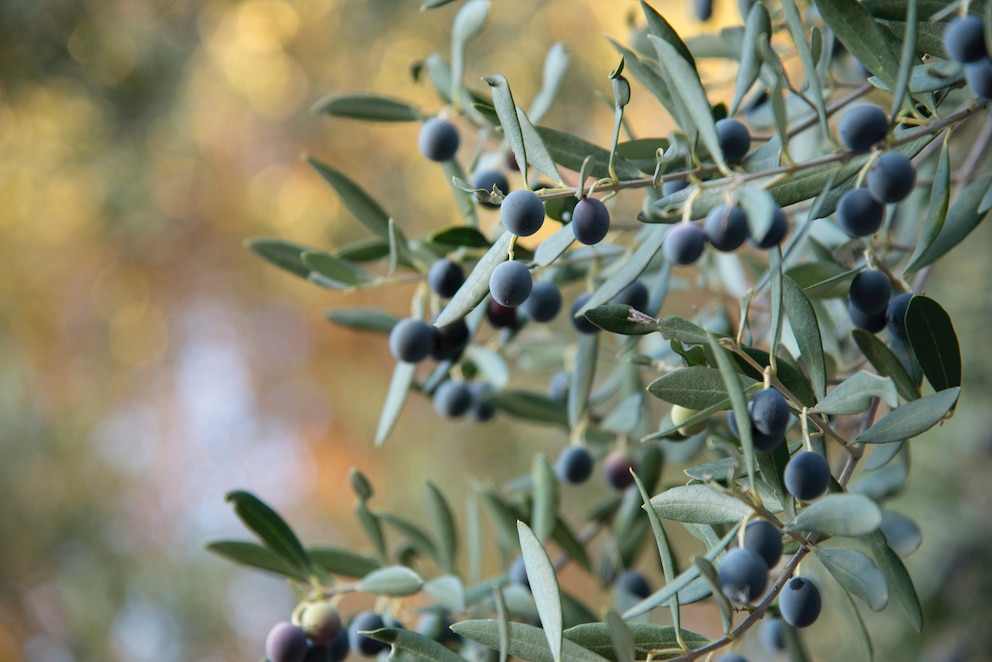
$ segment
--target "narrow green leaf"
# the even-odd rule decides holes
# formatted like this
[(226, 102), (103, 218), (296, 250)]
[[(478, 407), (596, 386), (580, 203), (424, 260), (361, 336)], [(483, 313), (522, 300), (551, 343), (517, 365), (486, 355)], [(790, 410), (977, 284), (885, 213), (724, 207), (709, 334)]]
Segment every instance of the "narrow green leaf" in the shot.
[(518, 107), (516, 110), (523, 140), (526, 146), (527, 154), (531, 164), (539, 171), (545, 174), (561, 186), (565, 185), (555, 163), (554, 159), (531, 121), (523, 110)]
[(891, 412), (854, 439), (855, 443), (886, 443), (906, 440), (924, 432), (943, 420), (947, 413), (956, 405), (960, 392), (960, 387), (953, 387), (905, 404)]
[(374, 234), (384, 239), (389, 239), (389, 216), (376, 201), (369, 196), (364, 190), (348, 177), (328, 164), (311, 155), (305, 158), (309, 165), (314, 168), (323, 179), (336, 190), (345, 205), (354, 216)]
[(482, 500), (483, 506), (493, 524), (493, 527), (500, 545), (504, 553), (509, 553), (518, 547), (518, 538), (516, 530), (516, 515), (492, 487), (476, 486), (476, 490)]
[(848, 50), (869, 70), (894, 89), (900, 65), (899, 60), (890, 47), (891, 39), (867, 9), (857, 0), (813, 0), (823, 19)]
[(497, 613), (498, 621), (499, 647), (498, 649), (500, 662), (506, 662), (509, 656), (509, 650), (511, 639), (509, 616), (508, 611), (502, 590), (499, 584), (494, 583), (492, 587), (493, 595)]
[(481, 32), (489, 16), (490, 4), (487, 0), (469, 0), (459, 9), (452, 24), (451, 37), (451, 87), (450, 94), (452, 99), (461, 99), (465, 66), (465, 53), (466, 45)]
[(439, 7), (450, 3), (455, 0), (425, 0), (425, 2), (421, 5), (420, 9), (423, 10)]
[(491, 243), (477, 228), (462, 226), (453, 226), (438, 231), (430, 235), (427, 239), (429, 243), (446, 247), (457, 248), (463, 247), (477, 249), (487, 249), (491, 247)]
[(826, 365), (823, 349), (823, 344), (818, 322), (813, 306), (796, 283), (786, 276), (782, 278), (785, 309), (801, 352), (801, 358), (807, 370), (818, 399), (823, 399), (826, 395), (827, 380)]
[(509, 389), (490, 393), (486, 398), (486, 402), (495, 408), (521, 420), (538, 423), (549, 423), (568, 427), (568, 416), (566, 406), (544, 394), (525, 390)]
[(912, 273), (933, 262), (945, 254), (966, 238), (970, 233), (987, 215), (989, 209), (982, 209), (982, 203), (992, 184), (992, 173), (987, 173), (969, 184), (955, 197), (948, 210), (946, 219), (935, 239), (927, 247), (906, 269), (904, 273)]
[[(587, 174), (591, 177), (599, 179), (609, 177), (608, 165), (610, 158), (610, 151), (574, 135), (543, 126), (534, 126), (535, 130), (547, 149), (554, 162), (572, 171), (580, 172), (585, 159), (590, 156), (594, 158), (594, 164)], [(643, 176), (639, 168), (618, 156), (614, 159), (614, 166), (617, 176), (623, 179), (631, 179)]]
[(530, 105), (528, 114), (533, 122), (540, 122), (552, 105), (557, 96), (569, 66), (569, 56), (561, 42), (556, 42), (549, 50), (545, 58), (543, 69), (542, 86)]
[[(805, 31), (800, 13), (794, 0), (783, 0), (783, 8), (786, 18), (786, 22), (800, 57), (806, 76), (801, 89), (808, 89), (808, 95), (812, 100), (817, 113), (821, 128), (826, 135), (828, 131), (827, 114), (823, 91), (817, 70), (816, 61), (810, 45), (806, 40)], [(772, 33), (768, 33), (770, 38)]]
[(555, 541), (572, 560), (588, 571), (591, 571), (591, 567), (589, 557), (582, 543), (564, 520), (559, 516), (556, 521), (552, 536)]
[(876, 471), (886, 466), (900, 454), (906, 442), (901, 441), (888, 444), (882, 444), (874, 445), (870, 455), (863, 465), (865, 471), (868, 472)]
[(386, 558), (386, 545), (379, 517), (370, 510), (365, 501), (361, 500), (356, 503), (355, 508), (356, 515), (365, 532), (367, 537), (375, 549), (379, 559), (384, 561)]
[(230, 541), (226, 540), (212, 542), (207, 545), (206, 549), (238, 564), (251, 567), (270, 572), (303, 582), (309, 581), (307, 575), (297, 569), (278, 555), (266, 547), (250, 541)]
[(324, 277), (341, 283), (347, 286), (356, 286), (373, 281), (372, 275), (348, 260), (326, 253), (318, 251), (305, 251), (301, 256), (303, 263), (312, 271)]
[(427, 507), (427, 513), (435, 538), (435, 546), (437, 550), (439, 566), (446, 572), (454, 572), (457, 549), (458, 535), (456, 522), (449, 504), (438, 487), (428, 480), (425, 484), (425, 496)]
[(641, 7), (647, 22), (647, 26), (650, 33), (664, 40), (673, 46), (683, 59), (691, 66), (695, 69), (696, 65), (690, 50), (679, 36), (673, 27), (668, 23), (666, 19), (649, 5), (642, 0)]
[(424, 581), (412, 570), (404, 566), (392, 566), (377, 569), (362, 578), (358, 585), (358, 590), (378, 595), (391, 596), (403, 596), (412, 595), (420, 591)]
[(330, 574), (356, 578), (364, 576), (381, 566), (376, 559), (353, 552), (349, 550), (328, 546), (313, 546), (306, 550), (313, 564)]
[(816, 413), (821, 413), (835, 415), (846, 415), (864, 412), (870, 407), (873, 398), (878, 397), (890, 408), (895, 409), (898, 405), (898, 392), (891, 378), (877, 376), (865, 371), (859, 371), (837, 386), (810, 411)]
[[(813, 406), (816, 401), (812, 388), (805, 376), (789, 356), (780, 354), (777, 358), (777, 377), (790, 392), (805, 406)], [(764, 366), (769, 365), (769, 355), (766, 351), (752, 347), (741, 347), (742, 351), (758, 364)], [(757, 380), (763, 377), (762, 373), (754, 368), (740, 357), (733, 356), (739, 370), (746, 375)]]
[(822, 296), (832, 296), (827, 294), (814, 291), (822, 288), (823, 284), (844, 275), (848, 275), (847, 281), (842, 284), (837, 283), (837, 297), (842, 292), (847, 293), (850, 279), (861, 271), (857, 269), (847, 269), (838, 263), (831, 261), (820, 260), (808, 262), (791, 267), (785, 271), (785, 275), (792, 279), (797, 285), (803, 289), (807, 297)]
[(588, 411), (589, 399), (595, 375), (595, 371), (599, 348), (599, 334), (580, 334), (567, 398), (567, 410), (569, 427), (574, 429), (583, 419)]
[[(659, 660), (669, 659), (682, 654), (674, 627), (627, 621), (626, 626), (632, 635), (635, 647), (642, 659), (646, 658), (646, 651), (653, 652), (652, 659)], [(582, 624), (566, 630), (565, 635), (566, 639), (610, 660), (617, 662), (614, 650), (609, 624), (600, 622)], [(688, 630), (681, 630), (682, 639), (690, 650), (697, 649), (711, 642), (707, 637)]]
[(868, 556), (857, 550), (841, 548), (825, 548), (818, 546), (814, 548), (815, 556), (846, 591), (859, 597), (875, 612), (881, 611), (888, 603), (888, 586), (885, 576)]
[[(719, 343), (714, 335), (707, 331), (708, 342), (711, 350), (716, 359), (737, 421), (749, 421), (749, 416), (743, 390), (732, 360), (728, 353)], [(739, 425), (739, 432), (748, 480), (748, 484), (752, 493), (756, 493), (755, 482), (755, 454), (750, 425)]]
[(556, 662), (562, 659), (563, 642), (562, 637), (563, 629), (562, 605), (559, 585), (554, 566), (540, 540), (525, 523), (518, 521), (517, 528), (521, 551), (529, 583), (552, 657)]
[(705, 485), (675, 486), (651, 498), (651, 505), (659, 517), (676, 521), (710, 524), (716, 524), (738, 522), (753, 511), (751, 507), (739, 500)]
[(462, 318), (478, 305), (489, 292), (489, 280), (493, 270), (501, 263), (508, 259), (508, 251), (513, 235), (505, 231), (478, 262), (461, 287), (445, 308), (440, 313), (434, 324), (439, 327), (446, 326)]
[(466, 608), (465, 592), (461, 579), (454, 575), (449, 574), (437, 576), (423, 583), (422, 591), (435, 599), (438, 604), (453, 613), (463, 613)]
[(866, 537), (877, 564), (887, 579), (890, 596), (907, 617), (911, 625), (917, 632), (921, 632), (923, 625), (923, 614), (916, 591), (911, 578), (902, 562), (886, 543), (884, 535), (881, 531), (877, 531)]
[(596, 326), (606, 331), (613, 333), (632, 336), (645, 335), (657, 331), (657, 321), (653, 318), (640, 312), (625, 304), (608, 304), (589, 309), (584, 313), (585, 317)]
[(880, 527), (890, 548), (903, 558), (907, 557), (917, 550), (922, 543), (922, 532), (919, 526), (912, 519), (896, 512), (882, 509), (883, 520)]
[[(705, 581), (694, 582), (700, 577), (698, 567), (693, 566), (683, 571), (680, 575), (660, 589), (623, 613), (624, 619), (630, 619), (647, 613), (657, 606), (668, 602), (672, 596), (678, 594), (680, 603), (689, 604), (695, 601), (691, 597), (702, 596), (708, 597), (710, 591)], [(735, 538), (739, 527), (738, 523), (731, 527), (718, 544), (709, 549), (704, 556), (712, 563)], [(689, 586), (694, 586), (693, 596), (683, 595), (683, 590), (687, 590)], [(635, 640), (637, 639), (635, 630)]]
[(346, 309), (344, 310), (331, 310), (326, 312), (325, 316), (327, 320), (339, 326), (359, 331), (375, 332), (388, 335), (394, 326), (399, 320), (393, 315), (377, 309)]
[[(660, 377), (649, 385), (648, 390), (651, 394), (669, 403), (696, 410), (702, 410), (727, 401), (729, 397), (721, 371), (715, 368), (694, 366), (676, 370)], [(742, 388), (746, 388), (757, 381), (739, 374), (736, 376), (741, 382)]]
[(879, 339), (874, 335), (860, 329), (855, 329), (852, 333), (856, 343), (861, 351), (880, 375), (892, 378), (900, 395), (909, 402), (920, 398), (919, 389), (895, 354)]
[(332, 95), (321, 98), (311, 106), (311, 112), (339, 117), (369, 121), (390, 122), (407, 122), (418, 121), (422, 119), (422, 114), (418, 108), (404, 101), (378, 95), (362, 93), (363, 94)]
[(368, 637), (392, 645), (394, 651), (402, 652), (400, 659), (416, 662), (464, 662), (462, 657), (442, 644), (428, 637), (404, 628), (384, 628), (366, 633)]
[(375, 445), (381, 445), (390, 434), (401, 412), (416, 374), (417, 364), (399, 361), (395, 366), (387, 395), (380, 415), (375, 438)]
[(659, 321), (659, 331), (664, 338), (668, 340), (674, 340), (687, 345), (704, 345), (708, 343), (707, 331), (701, 327), (683, 318), (675, 316), (669, 316)]
[[(476, 198), (474, 193), (465, 190), (457, 183), (465, 180), (467, 176), (458, 160), (453, 158), (442, 162), (441, 165), (450, 189), (454, 197), (460, 213), (465, 221), (466, 226), (458, 226), (463, 230), (477, 230), (479, 224), (477, 211)], [(489, 247), (489, 242), (483, 237), (484, 247)]]
[(910, 265), (914, 264), (936, 239), (944, 225), (948, 213), (950, 194), (950, 165), (949, 148), (951, 133), (948, 133), (945, 137), (934, 174), (929, 207), (927, 217), (922, 229), (913, 254), (910, 260)]
[(873, 662), (874, 658), (874, 651), (870, 635), (860, 614), (851, 596), (846, 592), (840, 592), (847, 607), (846, 613), (851, 616), (855, 626), (855, 631), (861, 644), (865, 651), (867, 656), (868, 662)]
[[(911, 68), (908, 84), (908, 89), (911, 94), (918, 95), (941, 91), (960, 84), (964, 81), (964, 69), (956, 62), (938, 60), (916, 65)], [(877, 88), (889, 92), (893, 90), (886, 82), (875, 76), (870, 76), (867, 81)], [(918, 23), (917, 29), (928, 25), (925, 23)], [(898, 24), (887, 24), (891, 27), (897, 27)]]
[(604, 304), (610, 301), (625, 288), (635, 281), (645, 270), (660, 250), (667, 232), (659, 228), (649, 232), (622, 266), (611, 274), (596, 290), (580, 312), (584, 312)]
[(554, 471), (544, 456), (536, 453), (533, 458), (531, 473), (533, 501), (530, 523), (534, 534), (541, 542), (546, 541), (551, 535), (556, 525), (558, 517), (557, 513), (559, 502), (559, 485)]
[(285, 240), (274, 238), (257, 237), (248, 240), (245, 245), (252, 251), (270, 263), (293, 274), (307, 279), (311, 269), (304, 263), (301, 256), (304, 252), (315, 250), (306, 246)]
[(917, 50), (917, 15), (918, 11), (917, 0), (906, 0), (905, 27), (902, 37), (902, 47), (898, 72), (896, 79), (890, 117), (895, 118), (902, 107), (905, 99), (912, 68), (914, 63), (918, 63)]
[(722, 170), (727, 168), (723, 157), (711, 112), (710, 105), (695, 68), (680, 55), (677, 49), (668, 42), (653, 35), (648, 35), (656, 50), (664, 79), (674, 94), (673, 98), (682, 105), (687, 116), (695, 123), (694, 127), (682, 126), (685, 131), (698, 132), (699, 138), (706, 147), (713, 159)]
[(693, 558), (693, 563), (699, 570), (700, 574), (710, 586), (712, 596), (720, 611), (724, 632), (730, 632), (732, 628), (733, 611), (733, 607), (728, 599), (723, 593), (717, 571), (713, 564), (704, 558), (698, 556)]
[[(654, 536), (667, 585), (675, 580), (675, 564), (674, 555), (667, 535), (657, 512), (653, 506), (648, 492), (640, 478), (634, 473), (635, 483), (637, 487)], [(677, 594), (669, 601), (675, 627), (680, 627), (680, 607)]]
[(521, 172), (527, 174), (528, 160), (524, 138), (518, 118), (516, 108), (508, 82), (504, 76), (499, 74), (482, 79), (491, 87), (493, 103), (503, 129), (504, 136), (511, 147)]
[(411, 544), (418, 551), (436, 561), (440, 556), (431, 536), (420, 526), (403, 517), (393, 513), (379, 513), (378, 516), (381, 521), (400, 532)]
[(791, 524), (786, 525), (790, 530), (812, 532), (830, 535), (859, 536), (868, 534), (876, 530), (881, 522), (881, 512), (876, 503), (864, 495), (846, 494), (829, 494), (813, 502), (802, 510)]
[(635, 645), (632, 633), (623, 620), (614, 610), (610, 609), (606, 613), (606, 618), (615, 655), (616, 662), (634, 662), (636, 659), (636, 654)]
[[(510, 634), (508, 654), (530, 662), (606, 662), (607, 659), (569, 640), (563, 640), (560, 654), (556, 657), (549, 650), (545, 632), (540, 628), (512, 621), (509, 625)], [(451, 628), (462, 637), (484, 645), (494, 650), (500, 650), (499, 621), (495, 620), (469, 620), (456, 623)]]
[(672, 116), (680, 127), (686, 125), (683, 119), (684, 109), (675, 100), (672, 95), (669, 86), (663, 77), (657, 64), (651, 60), (643, 61), (632, 51), (626, 48), (608, 36), (609, 41), (624, 59), (625, 69), (633, 74), (659, 101), (662, 105)]
[(940, 391), (961, 385), (962, 373), (962, 362), (959, 344), (950, 316), (936, 301), (925, 296), (917, 295), (912, 297), (905, 318), (906, 332), (911, 346), (927, 379), (936, 391)]
[(535, 251), (535, 264), (539, 267), (545, 267), (551, 264), (561, 256), (575, 241), (573, 228), (569, 225), (564, 225), (553, 234), (542, 241)]
[(337, 249), (334, 253), (334, 256), (354, 262), (372, 262), (380, 260), (389, 255), (389, 243), (377, 237), (369, 237), (349, 243)]
[(768, 250), (769, 263), (767, 272), (770, 276), (771, 300), (771, 328), (769, 332), (769, 365), (777, 372), (779, 348), (783, 326), (783, 320), (785, 311), (784, 300), (784, 288), (782, 268), (782, 254), (779, 245)]
[(764, 34), (770, 38), (772, 34), (770, 18), (767, 10), (762, 2), (755, 2), (751, 6), (746, 19), (744, 36), (733, 99), (727, 114), (731, 116), (736, 114), (741, 102), (758, 77), (761, 65), (761, 55), (758, 47), (760, 35)]
[(239, 490), (230, 492), (225, 497), (225, 501), (232, 503), (238, 516), (247, 527), (257, 535), (265, 547), (298, 571), (308, 574), (311, 572), (311, 564), (306, 552), (296, 535), (289, 526), (273, 509), (249, 492)]

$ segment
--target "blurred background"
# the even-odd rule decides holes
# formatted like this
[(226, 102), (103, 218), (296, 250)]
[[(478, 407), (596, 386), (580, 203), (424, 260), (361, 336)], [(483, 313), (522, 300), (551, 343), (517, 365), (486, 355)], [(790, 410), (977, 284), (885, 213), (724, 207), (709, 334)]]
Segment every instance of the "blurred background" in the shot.
[[(245, 238), (268, 234), (327, 249), (366, 236), (337, 198), (299, 158), (307, 151), (342, 169), (376, 196), (411, 236), (452, 223), (458, 218), (440, 168), (425, 166), (416, 150), (417, 124), (371, 125), (314, 116), (308, 106), (329, 92), (373, 91), (414, 101), (428, 112), (441, 109), (435, 94), (410, 76), (410, 65), (448, 47), (448, 28), (459, 4), (421, 13), (417, 0), (4, 0), (0, 7), (0, 339), (0, 660), (39, 662), (98, 660), (256, 660), (270, 625), (287, 618), (296, 598), (280, 580), (238, 568), (203, 551), (210, 539), (248, 537), (222, 497), (232, 488), (250, 489), (282, 512), (307, 542), (366, 547), (352, 515), (348, 470), (359, 466), (378, 488), (376, 504), (418, 520), (422, 479), (433, 479), (460, 505), (471, 476), (500, 481), (524, 471), (534, 450), (557, 451), (564, 439), (547, 429), (441, 422), (424, 399), (412, 398), (386, 450), (373, 448), (372, 437), (392, 366), (384, 338), (363, 336), (328, 325), (322, 312), (336, 306), (375, 305), (404, 316), (413, 285), (362, 293), (328, 293), (267, 265), (243, 248)], [(908, 564), (930, 608), (926, 638), (909, 634), (893, 609), (872, 620), (881, 653), (899, 645), (902, 659), (944, 659), (976, 636), (991, 587), (988, 517), (992, 447), (987, 404), (992, 365), (981, 344), (992, 321), (987, 225), (958, 255), (935, 270), (929, 290), (951, 312), (964, 346), (966, 393), (956, 418), (918, 444), (910, 491), (895, 507), (922, 520), (925, 543)], [(617, 57), (603, 35), (626, 41), (634, 2), (496, 1), (487, 29), (470, 47), (467, 81), (500, 71), (510, 80), (519, 104), (537, 91), (544, 54), (555, 41), (564, 41), (573, 61), (561, 98), (544, 123), (608, 144), (613, 111), (599, 100)], [(630, 112), (641, 135), (665, 135), (671, 126), (636, 84)], [(687, 1), (655, 3), (684, 36), (703, 32)], [(735, 2), (718, 3), (713, 26), (740, 22)], [(715, 613), (689, 627), (714, 633)], [(812, 635), (831, 639), (826, 625)]]

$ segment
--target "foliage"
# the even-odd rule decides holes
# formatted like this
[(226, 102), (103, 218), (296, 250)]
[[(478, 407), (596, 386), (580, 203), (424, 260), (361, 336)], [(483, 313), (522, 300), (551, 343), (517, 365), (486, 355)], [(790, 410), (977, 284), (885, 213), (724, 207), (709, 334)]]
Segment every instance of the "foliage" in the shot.
[[(797, 569), (813, 557), (852, 607), (823, 603), (850, 618), (868, 659), (874, 649), (852, 595), (874, 612), (896, 606), (915, 630), (923, 628), (922, 610), (898, 542), (917, 530), (911, 519), (887, 517), (886, 502), (905, 486), (914, 439), (954, 414), (962, 384), (962, 360), (954, 325), (941, 304), (921, 293), (931, 265), (965, 239), (992, 207), (992, 176), (976, 167), (987, 140), (952, 168), (948, 145), (988, 103), (963, 84), (962, 65), (946, 55), (937, 36), (953, 13), (924, 2), (892, 3), (818, 0), (811, 6), (741, 2), (743, 27), (725, 29), (721, 40), (682, 40), (661, 14), (642, 2), (645, 24), (630, 47), (613, 42), (619, 58), (608, 77), (615, 120), (609, 149), (541, 123), (569, 67), (562, 45), (549, 49), (541, 90), (524, 111), (503, 75), (486, 76), (487, 89), (464, 82), (468, 44), (485, 28), (489, 0), (467, 0), (454, 15), (450, 63), (435, 54), (413, 69), (446, 105), (434, 114), (400, 100), (365, 93), (327, 97), (314, 108), (334, 118), (445, 125), (445, 149), (424, 151), (443, 168), (462, 217), (424, 236), (407, 236), (402, 218), (392, 215), (361, 185), (316, 156), (307, 160), (377, 242), (325, 251), (282, 240), (252, 239), (248, 246), (271, 263), (327, 289), (353, 291), (414, 279), (413, 318), (433, 322), (435, 361), (421, 361), (427, 350), (397, 362), (374, 440), (380, 445), (401, 426), (404, 403), (412, 393), (435, 398), (453, 384), (468, 384), (465, 407), (438, 406), (444, 416), (468, 415), (489, 425), (551, 424), (604, 463), (611, 486), (578, 531), (564, 518), (563, 482), (543, 455), (535, 455), (528, 474), (501, 489), (482, 484), (476, 489), (507, 564), (520, 553), (527, 579), (481, 577), (476, 507), (469, 508), (473, 526), (458, 523), (442, 489), (426, 485), (426, 526), (371, 507), (374, 488), (360, 471), (352, 474), (355, 510), (374, 554), (305, 546), (278, 514), (247, 492), (230, 493), (237, 514), (260, 541), (214, 541), (209, 549), (240, 563), (282, 575), (300, 587), (302, 607), (360, 591), (393, 598), (421, 595), (417, 609), (450, 616), (455, 639), (387, 627), (366, 633), (403, 657), (438, 660), (481, 655), (482, 647), (527, 660), (697, 659), (732, 645), (766, 615), (785, 588), (798, 592), (779, 607), (786, 621), (801, 629), (820, 614), (820, 589)], [(608, 585), (642, 553), (659, 554), (666, 585), (642, 599), (620, 591), (603, 621), (559, 585), (558, 570), (571, 561)], [(518, 242), (514, 222), (487, 223), (486, 208), (503, 202), (508, 190), (473, 188), (468, 174), (512, 162), (553, 221), (527, 218), (537, 243)], [(573, 292), (572, 323), (546, 327), (495, 304), (490, 293), (530, 285), (534, 277)], [(767, 575), (769, 589), (753, 596), (724, 562), (734, 543), (746, 548), (745, 525), (756, 518), (774, 526), (785, 541), (786, 559), (770, 569), (758, 557), (743, 575)], [(631, 97), (646, 91), (680, 127), (670, 136), (623, 140)], [(848, 234), (834, 214), (846, 195), (863, 187), (887, 205), (883, 227)], [(391, 346), (402, 346), (408, 325), (383, 310), (332, 311), (329, 320), (362, 332), (389, 333)], [(571, 209), (595, 195), (614, 216), (607, 238), (575, 245)], [(888, 306), (859, 311), (847, 288), (858, 273), (882, 272), (897, 295)], [(713, 242), (717, 228), (694, 223), (720, 205), (738, 205), (746, 216), (749, 244)], [(704, 58), (726, 59), (739, 67), (732, 103), (714, 105), (698, 63)], [(567, 389), (549, 396), (516, 385), (544, 351), (566, 372)], [(860, 138), (841, 147), (830, 123), (870, 92), (890, 107), (866, 114), (873, 127), (845, 126)], [(723, 635), (712, 639), (681, 627), (681, 606), (710, 599), (723, 619)], [(786, 467), (801, 452), (830, 459), (829, 488), (808, 493)], [(466, 267), (466, 278), (449, 299), (432, 290), (426, 274), (441, 259)], [(670, 295), (685, 290), (702, 300), (695, 319), (660, 315)], [(706, 546), (693, 560), (674, 549), (668, 534), (680, 522)], [(686, 483), (661, 489), (661, 464), (683, 461)], [(640, 195), (636, 223), (617, 223), (623, 200)], [(636, 619), (666, 606), (673, 625), (656, 627)], [(846, 48), (874, 75), (849, 89), (858, 72), (843, 55)], [(803, 635), (789, 629), (792, 659), (804, 659)], [(442, 346), (444, 334), (461, 323), (468, 331), (453, 347)], [(388, 620), (407, 610), (401, 599), (379, 603)], [(929, 204), (919, 194), (923, 178), (933, 179)], [(663, 184), (682, 180), (689, 185), (665, 194)], [(878, 136), (878, 113), (889, 118), (887, 131)], [(863, 459), (871, 470), (851, 482)], [(703, 462), (705, 447), (723, 457)], [(657, 419), (665, 404), (681, 408)], [(463, 134), (479, 136), (474, 151)]]

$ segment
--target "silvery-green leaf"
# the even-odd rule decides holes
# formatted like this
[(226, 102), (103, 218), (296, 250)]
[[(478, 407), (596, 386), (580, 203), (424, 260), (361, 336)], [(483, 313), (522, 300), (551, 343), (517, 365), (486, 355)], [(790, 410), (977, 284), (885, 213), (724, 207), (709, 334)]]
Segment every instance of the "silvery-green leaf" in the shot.
[(383, 628), (368, 633), (364, 636), (392, 645), (395, 654), (400, 653), (400, 659), (415, 662), (464, 662), (462, 657), (435, 640), (413, 631), (402, 628)]
[[(563, 640), (560, 654), (557, 658), (550, 652), (544, 631), (540, 628), (517, 622), (509, 622), (510, 636), (508, 654), (529, 662), (608, 662), (605, 658), (569, 640)], [(454, 624), (451, 629), (461, 636), (496, 650), (500, 649), (499, 621), (494, 620), (466, 620)]]
[(453, 613), (461, 613), (465, 611), (465, 601), (464, 588), (460, 579), (454, 575), (443, 575), (427, 580), (423, 585), (423, 592), (435, 599), (441, 605)]
[(937, 392), (962, 385), (962, 362), (958, 339), (949, 315), (936, 301), (925, 296), (917, 295), (912, 297), (905, 316), (905, 328), (910, 344), (926, 378)]
[(400, 361), (396, 363), (385, 402), (384, 402), (376, 432), (375, 441), (376, 446), (382, 444), (390, 434), (401, 412), (416, 374), (417, 364)]
[(686, 485), (673, 487), (651, 498), (651, 504), (659, 517), (675, 521), (714, 524), (738, 522), (753, 511), (751, 507), (739, 500), (705, 485)]
[(442, 569), (448, 572), (454, 572), (457, 549), (458, 534), (455, 519), (449, 504), (438, 487), (428, 480), (424, 485), (427, 508), (427, 513), (435, 538), (435, 547), (438, 551), (439, 563)]
[(868, 556), (857, 550), (842, 548), (826, 548), (818, 546), (813, 549), (817, 558), (845, 590), (859, 597), (874, 611), (881, 611), (888, 604), (888, 585), (884, 575)]
[(422, 114), (418, 108), (404, 101), (379, 95), (363, 93), (361, 94), (333, 95), (325, 97), (312, 104), (311, 111), (315, 113), (321, 113), (333, 116), (369, 121), (390, 122), (407, 122), (418, 121), (422, 119)]
[(548, 646), (554, 660), (562, 660), (563, 644), (562, 638), (563, 626), (562, 604), (559, 585), (554, 566), (541, 542), (530, 528), (522, 522), (518, 521), (517, 528), (523, 561), (526, 569), (528, 581), (536, 605)]
[(549, 50), (544, 61), (542, 81), (542, 87), (531, 103), (528, 114), (533, 122), (540, 122), (552, 105), (558, 93), (569, 66), (570, 57), (561, 42), (556, 42)]
[(865, 371), (859, 371), (835, 387), (810, 412), (838, 415), (856, 414), (866, 411), (869, 407), (873, 398), (878, 397), (890, 408), (898, 407), (898, 392), (891, 378), (878, 376)]
[[(654, 659), (662, 660), (670, 657), (661, 651), (680, 651), (675, 629), (671, 626), (664, 626), (647, 623), (626, 621), (626, 625), (631, 634), (636, 648), (642, 657), (645, 651), (656, 651)], [(573, 642), (609, 660), (616, 660), (609, 625), (605, 622), (581, 624), (565, 631), (566, 641)], [(682, 638), (690, 650), (699, 648), (709, 643), (709, 639), (702, 635), (682, 628), (681, 632)]]
[(868, 534), (876, 530), (881, 522), (881, 512), (877, 504), (866, 496), (853, 494), (829, 494), (813, 502), (801, 510), (793, 522), (787, 525), (789, 529), (830, 535), (859, 536)]
[(824, 398), (826, 394), (827, 378), (826, 365), (823, 348), (823, 342), (816, 314), (812, 305), (798, 285), (786, 276), (782, 277), (785, 310), (801, 353), (801, 359), (806, 368), (818, 399)]
[(667, 41), (650, 34), (649, 38), (655, 46), (664, 77), (673, 93), (673, 98), (683, 109), (686, 121), (690, 116), (694, 126), (682, 126), (684, 130), (693, 134), (698, 131), (699, 138), (706, 147), (714, 161), (722, 168), (726, 167), (708, 100), (695, 68), (681, 56), (676, 48)]
[(307, 582), (310, 578), (299, 569), (265, 546), (249, 541), (236, 541), (225, 540), (208, 543), (207, 550), (234, 562), (242, 565), (259, 569), (294, 579), (301, 582)]
[(359, 590), (379, 595), (394, 596), (402, 596), (411, 595), (419, 592), (423, 584), (423, 580), (412, 570), (404, 566), (390, 566), (373, 571), (361, 579), (358, 585)]
[[(660, 377), (648, 386), (648, 392), (669, 403), (696, 410), (702, 410), (727, 401), (729, 397), (720, 369), (701, 366), (693, 366), (676, 370)], [(744, 389), (757, 381), (738, 374)]]
[(877, 531), (869, 535), (867, 539), (876, 562), (885, 576), (888, 583), (890, 597), (900, 608), (907, 617), (914, 630), (921, 631), (923, 626), (923, 614), (916, 591), (911, 578), (902, 562), (887, 544), (882, 531)]
[(905, 440), (921, 434), (941, 421), (957, 402), (961, 387), (953, 387), (905, 404), (891, 412), (864, 432), (857, 436), (854, 441), (858, 443), (886, 443)]
[(257, 535), (266, 548), (295, 569), (306, 574), (311, 571), (311, 562), (305, 550), (294, 532), (278, 513), (251, 493), (239, 489), (228, 493), (225, 497), (225, 501), (232, 503), (237, 515), (247, 527)]
[(495, 267), (508, 259), (508, 250), (513, 236), (508, 231), (504, 231), (483, 257), (479, 261), (468, 276), (463, 284), (442, 311), (435, 322), (438, 327), (446, 326), (462, 318), (478, 305), (489, 292), (489, 279)]
[(910, 376), (903, 365), (890, 348), (874, 335), (860, 329), (854, 329), (852, 334), (856, 343), (861, 351), (877, 371), (883, 376), (891, 377), (899, 393), (904, 399), (912, 401), (920, 397), (919, 389)]
[(388, 335), (394, 326), (399, 320), (393, 315), (377, 309), (340, 309), (327, 311), (324, 316), (331, 322), (337, 325), (359, 331), (375, 332)]
[(882, 522), (880, 527), (890, 548), (900, 556), (905, 558), (913, 553), (922, 543), (922, 532), (920, 528), (912, 519), (896, 512), (882, 509)]

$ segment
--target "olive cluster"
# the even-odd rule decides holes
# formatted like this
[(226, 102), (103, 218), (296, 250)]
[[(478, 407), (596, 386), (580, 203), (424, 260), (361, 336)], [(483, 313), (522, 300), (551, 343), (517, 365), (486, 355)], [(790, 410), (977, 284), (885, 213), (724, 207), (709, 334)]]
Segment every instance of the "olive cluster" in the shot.
[(319, 602), (307, 605), (295, 615), (294, 622), (285, 621), (276, 624), (270, 631), (266, 639), (265, 649), (268, 662), (340, 662), (347, 657), (349, 649), (348, 632), (344, 627), (338, 611), (334, 606), (326, 602)]
[[(280, 622), (271, 629), (266, 640), (266, 657), (268, 662), (342, 662), (351, 654), (359, 657), (373, 658), (390, 649), (388, 644), (363, 634), (388, 627), (403, 629), (403, 624), (394, 618), (386, 617), (372, 610), (364, 610), (354, 615), (346, 627), (342, 623), (338, 610), (328, 602), (319, 602), (305, 605), (294, 614), (294, 622)], [(447, 613), (433, 609), (425, 609), (418, 614), (414, 628), (417, 633), (446, 645), (455, 643), (459, 638), (450, 628), (452, 621)]]

